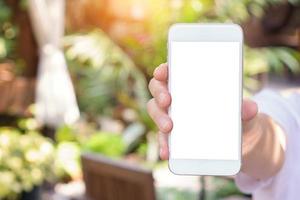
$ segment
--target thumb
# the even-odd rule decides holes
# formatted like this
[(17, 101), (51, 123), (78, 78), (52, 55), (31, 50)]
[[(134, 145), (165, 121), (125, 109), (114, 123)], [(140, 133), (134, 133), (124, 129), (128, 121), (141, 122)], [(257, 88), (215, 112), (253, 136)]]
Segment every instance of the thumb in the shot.
[(242, 109), (242, 120), (245, 121), (249, 121), (255, 117), (258, 111), (258, 109), (257, 104), (253, 101), (248, 99), (244, 99), (246, 100), (243, 100)]

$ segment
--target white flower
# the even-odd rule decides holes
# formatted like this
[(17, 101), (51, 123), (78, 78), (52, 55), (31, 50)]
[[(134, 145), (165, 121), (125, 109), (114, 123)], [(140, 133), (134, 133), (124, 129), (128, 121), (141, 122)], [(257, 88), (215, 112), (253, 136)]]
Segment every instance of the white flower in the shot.
[(29, 162), (34, 163), (39, 161), (40, 157), (40, 155), (38, 151), (32, 149), (28, 151), (25, 153), (25, 159)]
[(1, 134), (0, 135), (0, 147), (3, 148), (10, 146), (11, 140), (8, 134), (3, 133)]

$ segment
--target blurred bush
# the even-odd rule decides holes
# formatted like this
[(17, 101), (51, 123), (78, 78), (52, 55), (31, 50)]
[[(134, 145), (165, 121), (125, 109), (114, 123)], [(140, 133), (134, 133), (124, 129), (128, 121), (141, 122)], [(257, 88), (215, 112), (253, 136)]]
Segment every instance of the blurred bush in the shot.
[(244, 71), (244, 87), (249, 91), (254, 92), (262, 86), (261, 82), (257, 79), (257, 75), (270, 73), (274, 73), (279, 75), (283, 75), (286, 70), (290, 70), (294, 75), (300, 75), (300, 55), (299, 51), (290, 48), (284, 47), (274, 47), (253, 49), (246, 46), (245, 48)]
[(268, 6), (272, 5), (276, 5), (287, 2), (293, 5), (298, 5), (300, 2), (299, 0), (250, 0), (252, 1), (246, 0), (218, 0), (216, 1), (216, 5), (215, 7), (217, 15), (224, 19), (228, 19), (228, 18), (232, 21), (239, 23), (246, 21), (249, 17), (253, 16), (258, 17), (262, 17), (265, 12), (265, 8)]
[(81, 148), (79, 144), (75, 142), (64, 141), (57, 144), (56, 151), (56, 158), (55, 163), (57, 174), (58, 177), (63, 180), (77, 180), (81, 178), (82, 176), (81, 166), (80, 161)]
[(120, 44), (126, 51), (141, 70), (148, 81), (149, 81), (152, 76), (153, 71), (159, 64), (167, 62), (167, 31), (171, 24), (178, 22), (197, 22), (201, 21), (204, 22), (209, 20), (209, 16), (215, 4), (213, 0), (191, 0), (187, 1), (169, 0), (165, 1), (155, 0), (147, 0), (147, 17), (140, 23), (134, 24), (130, 34), (120, 36)]
[(31, 191), (36, 186), (40, 185), (46, 180), (53, 180), (55, 172), (54, 165), (53, 165), (55, 158), (55, 150), (52, 141), (42, 136), (37, 132), (33, 130), (28, 130), (24, 133), (15, 128), (3, 127), (0, 130), (0, 199), (17, 199), (20, 194), (25, 191)]
[(106, 156), (115, 158), (120, 157), (125, 154), (125, 144), (123, 140), (122, 135), (115, 133), (100, 131), (92, 127), (90, 124), (86, 123), (84, 129), (87, 129), (78, 131), (78, 126), (70, 126), (66, 125), (61, 127), (56, 131), (55, 138), (57, 142), (56, 157), (56, 169), (59, 177), (63, 179), (70, 178), (74, 180), (81, 178), (82, 175), (80, 159), (81, 152), (90, 152)]
[(76, 83), (77, 89), (77, 95), (81, 111), (90, 117), (102, 115), (113, 116), (117, 118), (122, 118), (122, 112), (129, 108), (133, 110), (138, 116), (137, 120), (141, 121), (150, 129), (154, 129), (154, 125), (147, 114), (146, 109), (146, 103), (150, 96), (148, 92), (146, 79), (134, 63), (122, 49), (111, 40), (101, 30), (95, 30), (88, 33), (76, 34), (70, 35), (65, 37), (64, 42), (66, 53), (70, 68)]
[(83, 150), (89, 152), (99, 153), (110, 157), (120, 157), (125, 151), (125, 145), (123, 141), (121, 136), (113, 133), (99, 132), (97, 132), (91, 136), (86, 142), (83, 147)]

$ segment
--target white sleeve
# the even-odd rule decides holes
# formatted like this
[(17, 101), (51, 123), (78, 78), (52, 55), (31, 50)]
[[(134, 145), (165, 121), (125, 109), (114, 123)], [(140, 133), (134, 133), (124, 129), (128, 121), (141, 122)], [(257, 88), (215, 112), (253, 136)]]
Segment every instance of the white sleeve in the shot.
[[(269, 90), (264, 90), (253, 97), (253, 100), (257, 103), (258, 107), (260, 113), (268, 114), (274, 121), (280, 125), (286, 134), (290, 133), (297, 123), (293, 111), (292, 105), (288, 101), (288, 99), (283, 97), (279, 94)], [(235, 182), (241, 191), (247, 193), (252, 193), (259, 189), (268, 185), (277, 177), (272, 177), (266, 180), (258, 180), (251, 177), (241, 172), (235, 177)]]

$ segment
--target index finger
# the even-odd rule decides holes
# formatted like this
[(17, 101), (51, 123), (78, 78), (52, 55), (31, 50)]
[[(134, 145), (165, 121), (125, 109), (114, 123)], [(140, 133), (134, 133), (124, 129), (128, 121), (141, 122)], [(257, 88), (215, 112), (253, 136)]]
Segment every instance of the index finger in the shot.
[(162, 64), (156, 68), (153, 74), (155, 79), (159, 80), (160, 81), (164, 81), (164, 82), (168, 80), (168, 67), (167, 63), (164, 63)]

